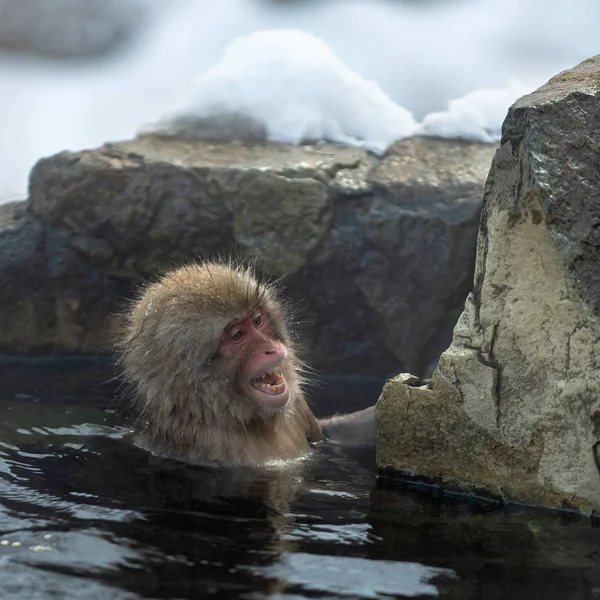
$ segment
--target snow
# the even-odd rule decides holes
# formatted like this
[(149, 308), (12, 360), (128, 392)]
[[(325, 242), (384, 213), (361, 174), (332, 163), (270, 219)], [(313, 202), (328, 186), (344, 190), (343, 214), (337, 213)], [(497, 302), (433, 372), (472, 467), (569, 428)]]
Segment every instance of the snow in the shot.
[(410, 112), (390, 99), (375, 82), (367, 80), (344, 64), (327, 44), (313, 35), (299, 30), (266, 30), (236, 39), (226, 50), (216, 65), (208, 69), (196, 82), (191, 97), (157, 123), (143, 128), (142, 133), (158, 133), (183, 137), (236, 139), (259, 138), (294, 144), (320, 140), (364, 147), (378, 154), (383, 153), (394, 141), (416, 134), (494, 143), (500, 139), (502, 124), (509, 106), (520, 97), (536, 88), (512, 79), (504, 89), (481, 89), (449, 101), (447, 110), (429, 113), (419, 125)]
[[(320, 0), (316, 2), (276, 2), (272, 0), (229, 0), (222, 2), (180, 0), (172, 3), (153, 2), (155, 12), (142, 38), (114, 60), (72, 65), (22, 59), (0, 53), (0, 202), (7, 192), (17, 196), (25, 193), (28, 171), (37, 159), (66, 149), (73, 151), (98, 146), (104, 142), (131, 138), (142, 125), (156, 122), (187, 99), (197, 107), (202, 104), (198, 84), (222, 67), (226, 49), (237, 38), (268, 29), (297, 29), (318, 38), (326, 65), (320, 67), (320, 77), (304, 73), (302, 78), (319, 100), (304, 108), (282, 114), (263, 106), (268, 95), (252, 91), (255, 115), (267, 117), (270, 136), (290, 125), (285, 133), (290, 140), (306, 135), (346, 136), (377, 150), (387, 139), (383, 123), (399, 124), (408, 111), (414, 114), (420, 130), (433, 135), (461, 135), (475, 139), (492, 139), (497, 136), (503, 115), (520, 90), (532, 89), (555, 74), (597, 53), (597, 25), (600, 21), (599, 0), (527, 0), (457, 0), (409, 2), (394, 0)], [(345, 94), (334, 92), (325, 74), (333, 70), (346, 91), (354, 81), (358, 88)], [(348, 116), (353, 97), (367, 102), (358, 109), (360, 120), (353, 124)], [(286, 97), (283, 74), (271, 72), (271, 77), (279, 81), (279, 97)], [(226, 93), (226, 87), (215, 82), (210, 87), (214, 98)], [(380, 114), (368, 114), (368, 107), (384, 107)], [(270, 68), (283, 63), (273, 58)], [(261, 81), (256, 64), (255, 81)], [(241, 78), (248, 86), (250, 75)]]
[(449, 102), (447, 111), (428, 113), (417, 129), (419, 134), (484, 142), (495, 142), (501, 138), (501, 128), (509, 106), (522, 96), (533, 91), (535, 86), (528, 86), (516, 80), (511, 80), (505, 89), (481, 89)]
[(192, 96), (181, 108), (154, 127), (144, 130), (176, 134), (225, 137), (265, 137), (270, 140), (295, 144), (305, 141), (324, 140), (365, 147), (382, 153), (393, 141), (412, 134), (416, 128), (416, 122), (411, 113), (391, 100), (375, 82), (367, 80), (347, 67), (327, 44), (311, 34), (297, 30), (266, 30), (236, 39), (226, 50), (218, 63), (199, 78)]

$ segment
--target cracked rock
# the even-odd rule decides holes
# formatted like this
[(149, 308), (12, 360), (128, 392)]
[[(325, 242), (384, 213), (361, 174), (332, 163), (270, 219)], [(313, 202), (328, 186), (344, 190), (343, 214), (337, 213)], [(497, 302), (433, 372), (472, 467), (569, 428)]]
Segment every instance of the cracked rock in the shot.
[(110, 350), (112, 321), (139, 284), (167, 267), (197, 258), (234, 255), (254, 260), (268, 276), (282, 277), (286, 293), (300, 309), (299, 333), (308, 352), (304, 358), (325, 373), (388, 376), (402, 369), (429, 375), (433, 361), (450, 341), (452, 329), (470, 287), (484, 183), (495, 147), (483, 144), (421, 138), (403, 140), (380, 160), (360, 148), (326, 145), (289, 146), (270, 143), (211, 142), (144, 136), (134, 140), (78, 153), (62, 153), (38, 162), (31, 174), (29, 200), (2, 208), (10, 218), (0, 219), (0, 247), (10, 251), (0, 254), (0, 352), (100, 352)]
[(395, 379), (387, 385), (377, 405), (378, 465), (413, 473), (463, 489), (483, 489), (502, 498), (587, 511), (600, 509), (600, 473), (595, 451), (600, 440), (600, 376), (598, 368), (600, 338), (600, 55), (556, 76), (537, 91), (518, 100), (510, 110), (504, 124), (502, 142), (491, 169), (486, 188), (479, 235), (473, 289), (455, 328), (453, 342), (440, 358), (433, 377), (433, 389), (412, 388)]

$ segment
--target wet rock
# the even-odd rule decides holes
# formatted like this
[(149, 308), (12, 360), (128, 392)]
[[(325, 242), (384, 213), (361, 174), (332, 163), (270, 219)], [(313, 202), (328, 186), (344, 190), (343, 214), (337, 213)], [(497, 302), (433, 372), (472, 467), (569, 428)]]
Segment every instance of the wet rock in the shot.
[(86, 58), (105, 55), (118, 47), (138, 30), (146, 8), (144, 2), (139, 0), (53, 0), (49, 2), (45, 0), (0, 0), (0, 49), (58, 59), (71, 59)]
[(57, 350), (84, 352), (96, 352), (112, 344), (112, 334), (107, 324), (107, 316), (117, 308), (128, 290), (129, 281), (100, 270), (80, 259), (80, 254), (65, 232), (48, 227), (37, 217), (31, 213), (29, 204), (23, 201), (0, 205), (0, 346), (0, 352), (24, 352), (35, 350), (42, 352)]
[(354, 169), (342, 169), (336, 174), (333, 226), (326, 242), (314, 259), (302, 285), (318, 334), (312, 342), (314, 363), (339, 372), (381, 375), (393, 373), (394, 364), (415, 365), (410, 370), (419, 374), (430, 373), (433, 361), (450, 340), (452, 317), (459, 313), (470, 284), (482, 187), (494, 148), (488, 145), (422, 138), (414, 138), (398, 143), (380, 162), (370, 158), (368, 165), (360, 164)]
[(595, 57), (553, 78), (545, 86), (514, 104), (505, 122), (501, 147), (493, 162), (486, 188), (479, 238), (473, 291), (455, 328), (453, 342), (441, 356), (433, 378), (433, 389), (410, 387), (400, 380), (389, 381), (377, 406), (378, 465), (412, 472), (446, 484), (482, 487), (489, 493), (515, 500), (587, 510), (600, 508), (600, 463), (597, 451), (600, 439), (600, 375), (597, 368), (600, 345), (600, 57)]
[[(7, 276), (19, 293), (0, 298), (0, 315), (12, 323), (10, 336), (0, 327), (0, 350), (100, 351), (110, 347), (111, 314), (121, 310), (135, 287), (164, 268), (201, 256), (232, 255), (253, 259), (268, 276), (283, 277), (286, 291), (302, 310), (298, 327), (313, 366), (328, 373), (388, 376), (400, 368), (424, 373), (450, 340), (452, 328), (470, 287), (483, 185), (495, 147), (482, 144), (416, 138), (399, 142), (381, 160), (358, 148), (322, 145), (297, 147), (268, 143), (204, 142), (147, 136), (81, 153), (64, 153), (39, 161), (31, 175), (29, 201), (20, 208), (25, 216), (0, 229), (0, 243), (35, 228), (41, 232), (35, 253), (15, 250), (19, 263)], [(36, 275), (28, 275), (30, 257), (35, 255)], [(39, 324), (32, 333), (21, 323), (21, 319)], [(29, 297), (27, 312), (21, 306), (19, 297)], [(7, 259), (0, 254), (0, 269)]]

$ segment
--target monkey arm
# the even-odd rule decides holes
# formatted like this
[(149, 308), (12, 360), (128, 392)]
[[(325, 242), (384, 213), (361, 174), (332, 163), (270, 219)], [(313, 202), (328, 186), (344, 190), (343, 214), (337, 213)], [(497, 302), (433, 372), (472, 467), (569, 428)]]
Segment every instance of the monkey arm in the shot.
[(324, 436), (327, 441), (339, 444), (348, 445), (375, 445), (374, 418), (374, 406), (346, 415), (338, 415), (325, 419), (319, 421)]
[(301, 413), (304, 421), (304, 425), (308, 442), (313, 443), (321, 441), (323, 438), (323, 432), (319, 421), (315, 417), (312, 411), (306, 403), (304, 402), (302, 406)]

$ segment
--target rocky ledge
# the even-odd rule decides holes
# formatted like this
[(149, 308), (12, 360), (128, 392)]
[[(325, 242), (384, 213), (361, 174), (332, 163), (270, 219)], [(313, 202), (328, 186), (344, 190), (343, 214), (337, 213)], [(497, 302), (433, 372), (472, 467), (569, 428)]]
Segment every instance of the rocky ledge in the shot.
[(452, 344), (441, 356), (431, 386), (420, 385), (413, 376), (403, 375), (387, 383), (376, 409), (379, 466), (417, 475), (454, 487), (484, 490), (501, 498), (587, 511), (600, 509), (600, 373), (598, 369), (600, 331), (600, 56), (560, 74), (512, 107), (504, 124), (501, 147), (493, 162), (484, 197), (473, 290), (456, 325)]
[(484, 144), (416, 138), (397, 143), (381, 160), (358, 148), (321, 145), (296, 147), (273, 144), (214, 143), (146, 137), (90, 151), (60, 154), (40, 161), (31, 172), (29, 200), (0, 205), (0, 352), (101, 352), (110, 349), (112, 315), (120, 311), (136, 286), (164, 268), (200, 256), (233, 255), (254, 259), (269, 276), (283, 277), (286, 291), (299, 305), (302, 321), (299, 325), (313, 365), (326, 372), (386, 376), (403, 369), (426, 373), (451, 338), (451, 332), (471, 285), (483, 186), (495, 148)]

